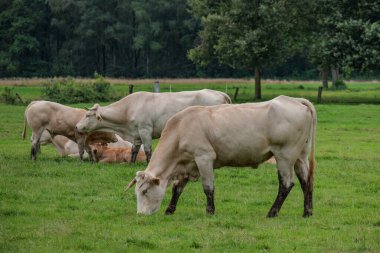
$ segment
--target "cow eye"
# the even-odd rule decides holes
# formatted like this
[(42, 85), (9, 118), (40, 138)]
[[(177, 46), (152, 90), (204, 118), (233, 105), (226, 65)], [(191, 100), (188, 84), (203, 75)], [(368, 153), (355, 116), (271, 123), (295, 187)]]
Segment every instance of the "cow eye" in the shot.
[(142, 193), (144, 196), (147, 192), (147, 189), (146, 189), (142, 191)]

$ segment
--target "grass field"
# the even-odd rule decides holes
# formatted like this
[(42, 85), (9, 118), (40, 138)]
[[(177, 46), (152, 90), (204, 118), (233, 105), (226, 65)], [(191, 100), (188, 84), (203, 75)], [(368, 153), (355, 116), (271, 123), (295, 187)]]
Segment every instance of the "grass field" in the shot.
[[(24, 106), (0, 105), (0, 234), (0, 252), (193, 252), (380, 252), (380, 106), (376, 104), (316, 104), (318, 114), (317, 145), (317, 163), (314, 196), (314, 216), (307, 219), (302, 218), (303, 204), (302, 192), (298, 181), (282, 207), (279, 217), (270, 220), (265, 216), (274, 201), (278, 186), (275, 165), (263, 164), (256, 170), (249, 168), (224, 168), (216, 171), (215, 192), (216, 215), (210, 216), (205, 214), (205, 198), (200, 181), (189, 184), (180, 198), (175, 215), (169, 217), (162, 215), (171, 196), (169, 188), (159, 212), (152, 216), (136, 216), (136, 201), (133, 191), (124, 193), (123, 189), (134, 176), (137, 170), (145, 170), (146, 164), (129, 165), (125, 164), (102, 165), (61, 157), (50, 147), (42, 147), (42, 152), (35, 163), (29, 160), (29, 142), (21, 140)], [(306, 83), (304, 91), (297, 89), (298, 85), (282, 84), (284, 94), (301, 96), (309, 90)], [(364, 89), (373, 96), (379, 96), (379, 84), (351, 84), (359, 90)], [(351, 91), (346, 99), (359, 97), (361, 102), (367, 96), (359, 91)], [(37, 94), (36, 87), (19, 87), (22, 94)], [(273, 94), (282, 92), (276, 85)], [(269, 83), (264, 91), (270, 91)], [(28, 128), (28, 139), (31, 134)]]
[[(254, 80), (232, 79), (194, 79), (165, 79), (160, 81), (160, 92), (191, 90), (197, 90), (205, 88), (220, 90), (229, 94), (232, 99), (234, 97), (237, 86), (239, 89), (237, 98), (234, 102), (240, 103), (245, 102), (249, 102), (253, 100)], [(335, 103), (354, 104), (363, 103), (380, 104), (380, 81), (368, 82), (358, 82), (352, 81), (347, 83), (348, 90), (334, 90), (330, 88), (322, 91), (322, 103)], [(262, 89), (263, 100), (268, 100), (282, 94), (293, 96), (298, 96), (306, 98), (313, 102), (317, 101), (317, 91), (319, 86), (321, 86), (320, 82), (312, 81), (281, 81), (263, 80)], [(24, 101), (41, 99), (41, 94), (42, 84), (48, 82), (48, 79), (15, 80), (0, 80), (0, 94), (4, 88), (12, 86), (15, 92), (19, 93)], [(118, 96), (124, 96), (128, 94), (128, 83), (135, 83), (134, 92), (141, 91), (153, 91), (153, 86), (154, 80), (137, 80), (109, 79)], [(90, 82), (90, 79), (78, 79), (77, 82)]]

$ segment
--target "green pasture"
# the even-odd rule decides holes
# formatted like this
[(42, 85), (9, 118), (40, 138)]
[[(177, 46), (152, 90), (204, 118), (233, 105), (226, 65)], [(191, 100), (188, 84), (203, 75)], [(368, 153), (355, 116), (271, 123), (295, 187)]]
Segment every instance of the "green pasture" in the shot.
[[(322, 93), (322, 103), (347, 104), (369, 103), (374, 104), (380, 104), (380, 82), (370, 83), (372, 82), (347, 82), (347, 90), (335, 90), (331, 88), (324, 89)], [(174, 83), (170, 84), (163, 82), (160, 83), (160, 92), (174, 92), (188, 90), (197, 90), (206, 88), (210, 89), (219, 90), (225, 92), (233, 99), (237, 88), (239, 88), (238, 94), (234, 102), (240, 103), (253, 101), (254, 83), (229, 83), (227, 78), (226, 83), (221, 82), (215, 83), (191, 83), (187, 84), (179, 83)], [(317, 91), (319, 86), (321, 86), (320, 82), (275, 83), (263, 81), (262, 86), (262, 92), (263, 100), (268, 100), (282, 94), (298, 97), (304, 97), (315, 103), (317, 99)], [(29, 86), (25, 85), (17, 86), (13, 86), (14, 91), (18, 93), (24, 101), (36, 100), (41, 99), (41, 91), (44, 84), (37, 86)], [(112, 84), (117, 95), (121, 97), (128, 95), (129, 91), (128, 83), (123, 84)], [(153, 83), (134, 84), (134, 92), (141, 91), (149, 91), (153, 92)], [(5, 86), (0, 86), (0, 93), (2, 92)]]
[[(268, 219), (266, 215), (276, 197), (278, 184), (275, 164), (262, 164), (258, 169), (244, 168), (223, 168), (216, 171), (215, 192), (216, 215), (210, 216), (205, 213), (206, 200), (200, 182), (189, 183), (179, 201), (176, 212), (172, 217), (163, 214), (172, 192), (168, 189), (160, 211), (152, 216), (136, 215), (136, 201), (133, 191), (124, 192), (124, 188), (134, 176), (137, 170), (145, 170), (146, 164), (98, 164), (60, 157), (52, 147), (44, 146), (36, 162), (29, 161), (29, 142), (21, 140), (24, 106), (0, 105), (0, 252), (319, 252), (380, 252), (380, 107), (379, 100), (380, 84), (348, 84), (350, 91), (328, 91), (325, 98), (343, 98), (339, 104), (329, 103), (316, 105), (318, 114), (316, 166), (314, 196), (314, 216), (302, 219), (303, 197), (298, 180), (282, 208), (278, 218)], [(319, 84), (305, 84), (302, 90), (297, 85), (278, 85), (266, 84), (262, 90), (265, 98), (279, 94), (313, 97)], [(23, 96), (35, 99), (37, 87), (14, 87)], [(369, 103), (345, 104), (356, 99)], [(115, 86), (122, 92), (127, 91), (127, 86)], [(27, 139), (32, 134), (28, 128)], [(136, 86), (137, 90), (144, 86)]]

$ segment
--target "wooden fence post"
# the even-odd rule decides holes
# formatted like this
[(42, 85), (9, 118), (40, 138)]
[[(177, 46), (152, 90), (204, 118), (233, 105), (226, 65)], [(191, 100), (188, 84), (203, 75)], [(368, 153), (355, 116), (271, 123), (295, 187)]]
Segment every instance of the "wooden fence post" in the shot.
[(234, 99), (232, 100), (236, 101), (238, 96), (239, 91), (239, 87), (233, 87), (235, 88)]
[(132, 84), (133, 83), (129, 84), (129, 94), (132, 94), (133, 92), (134, 85)]
[(159, 82), (157, 79), (154, 83), (154, 93), (159, 93), (160, 88), (159, 87)]
[(322, 95), (323, 87), (321, 86), (322, 87), (318, 87), (318, 90), (317, 103), (321, 103)]

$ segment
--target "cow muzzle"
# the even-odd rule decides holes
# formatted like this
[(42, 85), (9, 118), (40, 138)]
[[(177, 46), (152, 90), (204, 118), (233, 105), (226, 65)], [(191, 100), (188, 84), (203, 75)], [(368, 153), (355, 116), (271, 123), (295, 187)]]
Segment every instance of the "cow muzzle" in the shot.
[(150, 215), (151, 215), (157, 212), (159, 208), (158, 207), (150, 210), (148, 209), (137, 210), (137, 214)]
[(86, 129), (82, 127), (75, 126), (75, 131), (81, 133), (87, 132), (86, 131)]

